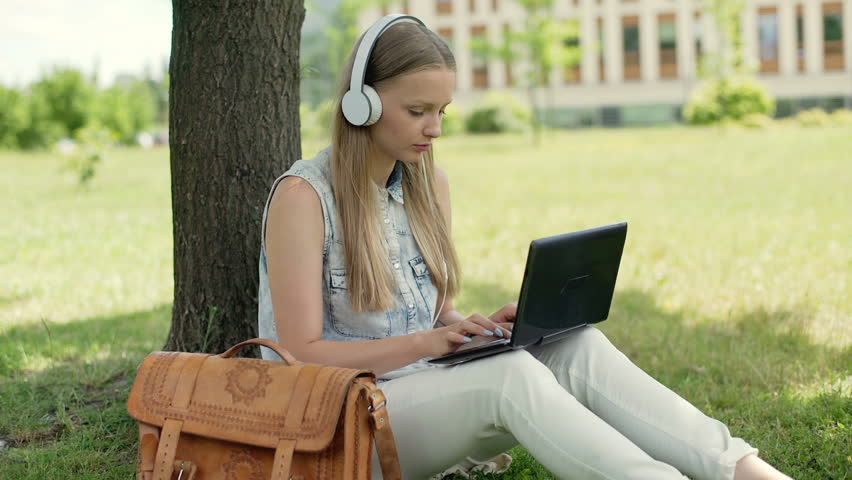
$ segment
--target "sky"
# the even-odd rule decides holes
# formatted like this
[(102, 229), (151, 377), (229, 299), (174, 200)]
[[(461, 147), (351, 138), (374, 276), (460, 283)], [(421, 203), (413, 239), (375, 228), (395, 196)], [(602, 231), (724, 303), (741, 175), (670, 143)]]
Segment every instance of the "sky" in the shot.
[(0, 0), (0, 84), (20, 88), (34, 81), (44, 71), (55, 65), (74, 66), (90, 76), (97, 66), (98, 82), (99, 86), (109, 86), (117, 75), (125, 73), (141, 75), (147, 65), (155, 79), (161, 75), (170, 52), (172, 17), (171, 0)]

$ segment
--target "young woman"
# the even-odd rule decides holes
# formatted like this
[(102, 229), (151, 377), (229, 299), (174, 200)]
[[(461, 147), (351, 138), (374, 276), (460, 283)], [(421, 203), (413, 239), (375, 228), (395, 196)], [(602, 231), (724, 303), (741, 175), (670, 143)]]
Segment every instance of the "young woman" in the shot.
[[(301, 361), (374, 370), (382, 382), (405, 479), (429, 478), (463, 459), (488, 459), (520, 443), (558, 478), (661, 479), (679, 478), (724, 479), (787, 478), (756, 456), (757, 450), (636, 367), (597, 330), (591, 326), (544, 347), (515, 351), (451, 367), (433, 367), (425, 360), (452, 352), (475, 336), (510, 336), (517, 308), (511, 303), (490, 316), (457, 312), (452, 299), (460, 287), (459, 262), (451, 240), (451, 206), (448, 176), (434, 164), (433, 144), (441, 134), (441, 119), (455, 88), (455, 60), (446, 43), (411, 16), (380, 19), (360, 40), (345, 69), (334, 122), (332, 145), (312, 159), (299, 161), (275, 182), (265, 209), (260, 266), (259, 321), (261, 336), (277, 341)], [(264, 349), (264, 356), (278, 357)]]

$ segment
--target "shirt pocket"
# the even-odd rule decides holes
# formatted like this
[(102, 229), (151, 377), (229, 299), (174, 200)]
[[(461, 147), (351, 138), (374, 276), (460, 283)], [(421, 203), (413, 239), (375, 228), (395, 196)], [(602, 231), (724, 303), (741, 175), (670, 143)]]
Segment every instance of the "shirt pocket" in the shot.
[(355, 339), (380, 339), (390, 336), (391, 330), (391, 324), (389, 316), (383, 311), (355, 312), (352, 308), (348, 291), (348, 278), (344, 269), (332, 269), (330, 273), (329, 286), (330, 297), (329, 302), (329, 314), (333, 329), (341, 335)]
[(429, 315), (434, 315), (434, 311), (437, 298), (437, 287), (435, 286), (426, 263), (422, 256), (418, 255), (408, 262), (412, 270), (419, 292), (422, 297)]

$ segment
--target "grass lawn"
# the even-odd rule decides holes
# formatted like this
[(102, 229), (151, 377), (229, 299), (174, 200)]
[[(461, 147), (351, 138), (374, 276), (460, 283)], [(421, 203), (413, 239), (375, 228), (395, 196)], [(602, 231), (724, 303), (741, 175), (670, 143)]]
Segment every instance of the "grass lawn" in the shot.
[[(746, 438), (769, 461), (798, 479), (852, 479), (852, 170), (852, 136), (846, 126), (809, 129), (779, 126), (763, 131), (670, 128), (550, 132), (541, 148), (533, 148), (526, 137), (512, 135), (444, 138), (438, 143), (438, 161), (450, 175), (454, 208), (454, 235), (466, 278), (456, 303), (461, 311), (487, 313), (516, 298), (530, 239), (620, 221), (629, 221), (629, 233), (610, 319), (600, 327), (633, 361), (708, 414), (726, 422), (734, 435)], [(173, 292), (170, 187), (167, 150), (112, 152), (88, 188), (78, 188), (72, 175), (58, 171), (59, 159), (49, 154), (0, 153), (0, 209), (4, 212), (0, 238), (0, 443), (0, 479), (63, 478), (130, 479), (135, 471), (136, 427), (123, 408), (138, 364), (147, 352), (161, 348), (168, 332)], [(484, 478), (553, 478), (521, 448), (515, 448), (515, 462), (508, 474)], [(312, 156), (322, 145), (307, 141), (303, 155)]]

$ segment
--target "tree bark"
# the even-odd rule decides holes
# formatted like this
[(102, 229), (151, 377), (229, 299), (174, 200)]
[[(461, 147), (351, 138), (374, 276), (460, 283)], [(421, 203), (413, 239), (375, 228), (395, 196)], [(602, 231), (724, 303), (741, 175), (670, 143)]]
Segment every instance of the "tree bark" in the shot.
[(202, 1), (173, 0), (173, 26), (170, 68), (169, 127), (174, 239), (174, 298), (172, 324), (165, 349), (219, 353), (234, 344), (257, 335), (257, 305), (258, 261), (263, 207), (273, 180), (301, 157), (299, 109), (299, 43), (304, 14), (303, 0)]

